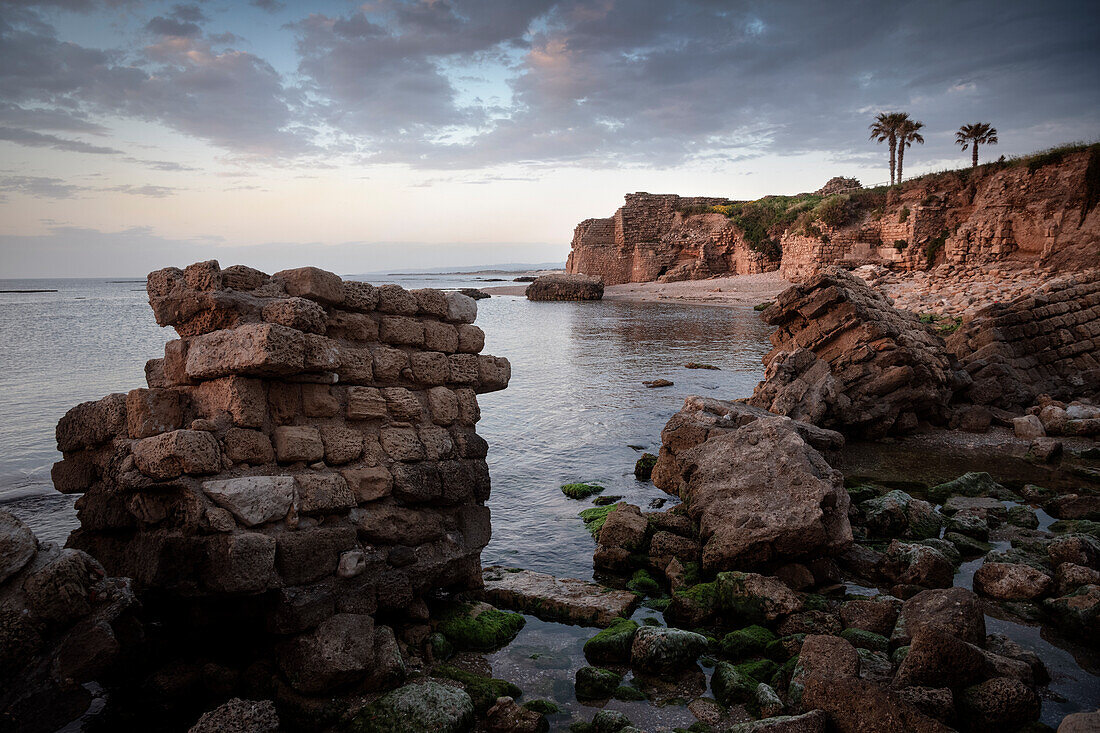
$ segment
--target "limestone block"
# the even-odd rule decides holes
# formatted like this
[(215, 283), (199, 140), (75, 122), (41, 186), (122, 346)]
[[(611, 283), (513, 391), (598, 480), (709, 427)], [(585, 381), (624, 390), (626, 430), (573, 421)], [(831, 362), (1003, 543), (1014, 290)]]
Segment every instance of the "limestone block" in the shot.
[(319, 429), (324, 447), (325, 462), (330, 465), (340, 465), (356, 460), (363, 454), (363, 435), (357, 430), (339, 426), (324, 426)]
[(366, 675), (374, 665), (374, 634), (373, 617), (363, 614), (337, 614), (326, 620), (314, 631), (297, 637), (279, 648), (277, 658), (279, 667), (295, 689), (306, 694), (317, 693), (349, 684)]
[(408, 291), (415, 297), (418, 307), (419, 313), (445, 319), (449, 313), (449, 305), (443, 291), (427, 288)]
[(423, 346), (425, 337), (423, 324), (413, 318), (404, 316), (383, 316), (380, 322), (379, 333), (380, 340), (387, 344), (417, 346)]
[(144, 438), (181, 428), (183, 417), (179, 393), (173, 390), (163, 389), (139, 389), (129, 391), (126, 400), (126, 414), (128, 434), (132, 438)]
[(305, 335), (300, 331), (273, 324), (250, 324), (229, 330), (216, 331), (200, 335), (191, 340), (187, 351), (186, 371), (188, 376), (195, 379), (211, 379), (235, 374), (265, 376), (287, 375), (301, 371), (304, 367), (306, 346)]
[(56, 462), (51, 469), (51, 479), (56, 490), (64, 494), (84, 492), (91, 486), (96, 477), (96, 470), (92, 451), (69, 452), (62, 461)]
[(484, 347), (485, 336), (482, 329), (472, 324), (460, 324), (457, 329), (458, 335), (458, 352), (475, 354), (480, 352)]
[(259, 270), (242, 265), (234, 265), (221, 270), (222, 283), (225, 288), (243, 291), (249, 291), (257, 289), (264, 285), (270, 277)]
[[(427, 390), (427, 399), (429, 411), (433, 422), (439, 425), (449, 425), (458, 420), (460, 411), (459, 398), (453, 390), (440, 386)], [(470, 394), (473, 394), (471, 389)]]
[(510, 363), (506, 358), (487, 355), (479, 355), (478, 360), (478, 384), (477, 391), (482, 393), (502, 390), (506, 388), (510, 379), (511, 371)]
[(228, 413), (234, 424), (240, 427), (257, 428), (262, 426), (267, 412), (267, 399), (263, 383), (258, 379), (235, 376), (221, 378), (202, 382), (189, 392), (191, 402), (201, 417), (213, 419), (220, 413)]
[(458, 406), (459, 410), (458, 421), (461, 425), (471, 426), (475, 425), (480, 419), (480, 409), (477, 400), (477, 396), (473, 389), (465, 388), (455, 389), (454, 393), (458, 400)]
[(341, 358), (341, 350), (337, 342), (325, 336), (314, 334), (304, 334), (304, 347), (303, 366), (306, 371), (324, 371), (328, 372), (335, 371), (342, 365)]
[(458, 351), (460, 346), (460, 338), (459, 331), (451, 324), (432, 321), (423, 322), (425, 347), (430, 350), (449, 354)]
[(416, 421), (422, 416), (422, 406), (416, 395), (407, 389), (398, 387), (382, 389), (390, 415), (395, 419), (401, 421)]
[(447, 320), (453, 323), (464, 323), (469, 324), (475, 321), (477, 313), (477, 304), (475, 300), (469, 297), (456, 292), (445, 292), (448, 307)]
[(265, 590), (275, 583), (274, 573), (276, 542), (275, 538), (256, 532), (241, 532), (211, 536), (205, 539), (206, 560), (202, 581), (209, 590), (219, 593), (253, 593)]
[(377, 309), (383, 313), (412, 316), (417, 313), (419, 306), (414, 295), (395, 284), (386, 284), (377, 288), (378, 300)]
[(443, 523), (437, 513), (430, 511), (413, 509), (380, 502), (381, 506), (372, 507), (371, 511), (363, 513), (358, 522), (358, 531), (370, 542), (390, 545), (401, 544), (416, 546), (442, 537), (444, 533)]
[(273, 423), (282, 425), (292, 422), (295, 418), (303, 413), (302, 404), (302, 394), (301, 385), (295, 383), (273, 382), (268, 386), (267, 403)]
[(303, 384), (301, 387), (302, 409), (303, 414), (308, 417), (334, 417), (339, 414), (341, 407), (340, 402), (333, 393), (331, 386), (320, 384)]
[(376, 288), (369, 283), (354, 281), (344, 281), (342, 285), (343, 295), (342, 307), (354, 311), (362, 313), (369, 313), (377, 307), (378, 295)]
[(421, 426), (418, 430), (419, 437), (424, 446), (426, 458), (433, 461), (452, 457), (454, 450), (453, 441), (449, 433), (445, 428), (437, 426)]
[(1038, 417), (1034, 415), (1028, 415), (1021, 417), (1013, 418), (1013, 428), (1016, 436), (1022, 439), (1031, 440), (1041, 437), (1045, 437), (1046, 433), (1042, 423)]
[(341, 473), (358, 503), (362, 504), (380, 499), (390, 495), (393, 485), (393, 479), (390, 473), (386, 468), (379, 466), (361, 466), (343, 469)]
[(334, 473), (311, 472), (297, 475), (299, 510), (307, 514), (331, 512), (355, 506), (356, 500), (343, 477)]
[(450, 382), (450, 362), (446, 354), (430, 351), (412, 353), (409, 357), (411, 370), (417, 382), (424, 385), (441, 385)]
[(479, 369), (478, 356), (471, 354), (453, 354), (448, 357), (450, 362), (451, 382), (455, 384), (466, 385), (472, 385), (477, 384), (479, 377)]
[(113, 394), (96, 401), (84, 402), (69, 410), (59, 421), (55, 431), (58, 450), (66, 452), (88, 447), (94, 447), (106, 442), (126, 429), (126, 394)]
[(392, 466), (393, 486), (393, 492), (394, 496), (404, 502), (423, 503), (430, 502), (438, 498), (443, 493), (439, 471), (436, 465), (430, 462), (422, 463), (397, 463)]
[(323, 307), (311, 300), (299, 297), (292, 297), (273, 301), (264, 306), (261, 312), (261, 316), (265, 322), (277, 324), (309, 333), (324, 334), (326, 329), (327, 315)]
[(275, 557), (275, 568), (286, 585), (298, 585), (311, 582), (334, 573), (340, 556), (343, 552), (356, 547), (357, 536), (355, 528), (350, 526), (340, 527), (317, 527), (307, 531), (283, 532), (277, 536), (277, 545)]
[(365, 342), (378, 340), (378, 322), (366, 314), (358, 313), (352, 313), (340, 310), (333, 310), (329, 315), (325, 334), (332, 338)]
[(380, 390), (373, 387), (356, 386), (347, 389), (347, 419), (352, 420), (359, 420), (375, 418), (384, 418), (388, 416), (387, 403)]
[(408, 365), (408, 355), (403, 351), (383, 346), (371, 348), (374, 364), (374, 373), (377, 380), (389, 382), (397, 381), (401, 378), (402, 372)]
[(373, 357), (371, 351), (364, 347), (352, 347), (344, 346), (339, 348), (339, 362), (335, 369), (340, 378), (341, 383), (354, 385), (369, 384), (374, 380)]
[(226, 457), (236, 463), (247, 463), (253, 465), (261, 465), (274, 462), (275, 456), (271, 441), (267, 435), (258, 430), (238, 428), (231, 428), (226, 431), (223, 441), (223, 446)]
[(165, 343), (162, 365), (165, 380), (171, 385), (188, 385), (194, 383), (186, 372), (187, 342), (181, 339), (175, 339)]
[(198, 475), (214, 473), (221, 469), (221, 455), (217, 440), (209, 432), (190, 430), (177, 430), (140, 440), (134, 443), (132, 449), (135, 462), (140, 471), (151, 478), (160, 479), (169, 479), (177, 477), (184, 473)]
[(244, 525), (250, 527), (266, 523), (286, 516), (292, 505), (295, 493), (295, 479), (289, 476), (255, 476), (223, 480), (207, 481), (202, 484), (203, 492), (221, 507), (229, 511)]
[(275, 429), (274, 434), (275, 451), (279, 462), (288, 463), (300, 461), (313, 462), (322, 459), (324, 455), (324, 445), (319, 431), (315, 428), (308, 426), (280, 426)]
[(274, 277), (282, 280), (287, 293), (291, 295), (310, 299), (328, 305), (338, 305), (344, 301), (344, 285), (341, 279), (333, 273), (313, 267), (304, 267), (286, 270), (275, 273)]
[(425, 459), (425, 450), (417, 435), (416, 430), (411, 427), (387, 427), (380, 430), (380, 439), (382, 447), (388, 456), (397, 461), (416, 461)]

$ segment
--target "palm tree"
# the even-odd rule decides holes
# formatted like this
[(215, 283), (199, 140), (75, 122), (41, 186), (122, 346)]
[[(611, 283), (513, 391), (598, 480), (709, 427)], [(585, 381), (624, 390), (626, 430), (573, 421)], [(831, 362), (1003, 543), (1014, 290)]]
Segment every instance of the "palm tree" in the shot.
[(918, 131), (924, 127), (922, 122), (906, 119), (901, 124), (898, 129), (897, 135), (898, 143), (898, 169), (897, 182), (900, 184), (902, 180), (904, 149), (915, 143), (924, 144), (924, 137)]
[(976, 167), (978, 163), (978, 144), (994, 145), (998, 143), (997, 130), (988, 123), (979, 122), (972, 124), (963, 124), (956, 133), (955, 142), (962, 146), (962, 150), (966, 151), (968, 146), (972, 146), (972, 167)]
[(877, 115), (874, 122), (870, 126), (871, 133), (870, 138), (880, 143), (889, 141), (890, 157), (890, 184), (894, 184), (895, 175), (898, 128), (908, 119), (908, 114), (899, 112), (882, 112)]

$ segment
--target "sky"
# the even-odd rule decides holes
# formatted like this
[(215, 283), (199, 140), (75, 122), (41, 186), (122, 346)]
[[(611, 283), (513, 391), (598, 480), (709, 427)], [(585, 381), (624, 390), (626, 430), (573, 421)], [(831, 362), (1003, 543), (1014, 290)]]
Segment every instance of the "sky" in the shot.
[(888, 181), (888, 149), (869, 140), (867, 126), (877, 112), (901, 110), (924, 122), (925, 144), (906, 151), (906, 176), (967, 165), (970, 156), (952, 143), (962, 123), (986, 121), (998, 128), (1000, 145), (980, 151), (984, 159), (1100, 137), (1100, 10), (1095, 2), (990, 2), (630, 0), (452, 0), (139, 2), (123, 0), (0, 0), (0, 278), (130, 276), (210, 258), (273, 270), (309, 264), (348, 273), (485, 264), (564, 262), (574, 226), (585, 218), (610, 216), (629, 191), (750, 198), (818, 189), (832, 175), (855, 176), (870, 186)]

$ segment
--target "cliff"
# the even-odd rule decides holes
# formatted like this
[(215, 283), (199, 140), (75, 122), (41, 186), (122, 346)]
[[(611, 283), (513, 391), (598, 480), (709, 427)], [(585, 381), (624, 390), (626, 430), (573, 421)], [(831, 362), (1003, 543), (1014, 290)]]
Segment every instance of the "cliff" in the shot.
[(898, 186), (836, 192), (838, 185), (795, 196), (770, 196), (747, 203), (707, 197), (683, 198), (675, 195), (627, 194), (625, 204), (611, 218), (585, 220), (575, 230), (566, 272), (602, 276), (607, 285), (658, 280), (664, 282), (778, 270), (786, 279), (801, 280), (830, 265), (849, 267), (874, 263), (905, 271), (929, 269), (941, 264), (970, 267), (1007, 262), (1065, 271), (1094, 266), (1100, 252), (1100, 146), (1095, 145), (920, 177)]

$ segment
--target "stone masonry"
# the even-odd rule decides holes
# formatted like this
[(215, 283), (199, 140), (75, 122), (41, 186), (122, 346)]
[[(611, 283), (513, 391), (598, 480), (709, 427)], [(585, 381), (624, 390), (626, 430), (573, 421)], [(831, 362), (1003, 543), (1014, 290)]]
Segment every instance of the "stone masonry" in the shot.
[(487, 443), (476, 433), (478, 394), (506, 388), (511, 373), (507, 359), (481, 354), (485, 334), (475, 325), (476, 301), (460, 294), (357, 283), (309, 266), (268, 275), (242, 265), (221, 269), (215, 260), (150, 273), (146, 287), (157, 323), (174, 327), (180, 337), (146, 365), (147, 386), (75, 406), (58, 422), (56, 439), (64, 457), (52, 470), (58, 491), (83, 494), (76, 504), (81, 525), (68, 544), (94, 556), (110, 575), (133, 578), (135, 591), (185, 605), (215, 598), (225, 607), (249, 609), (249, 619), (274, 636), (275, 661), (284, 679), (299, 693), (316, 694), (351, 685), (379, 686), (383, 659), (392, 660), (394, 633), (375, 618), (406, 619), (430, 591), (481, 587), (480, 553), (490, 537)]

